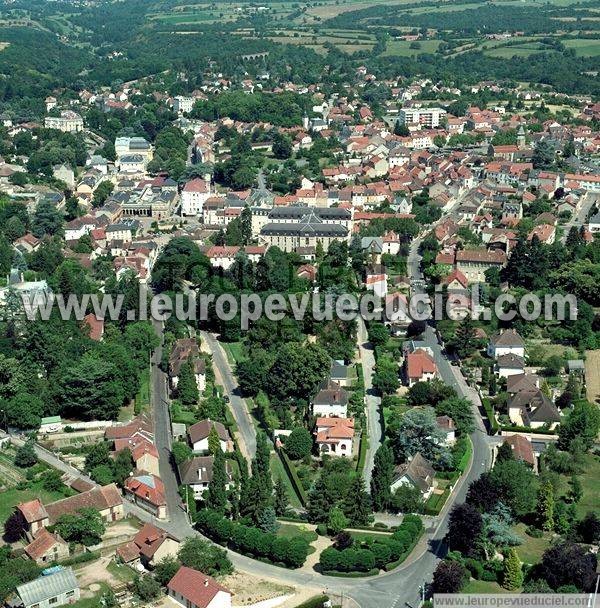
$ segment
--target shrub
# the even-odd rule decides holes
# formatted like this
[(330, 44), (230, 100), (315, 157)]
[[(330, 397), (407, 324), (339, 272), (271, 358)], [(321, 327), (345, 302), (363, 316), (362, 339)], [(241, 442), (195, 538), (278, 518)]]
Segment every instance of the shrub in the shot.
[(527, 527), (525, 531), (527, 535), (533, 538), (540, 538), (543, 536), (543, 532), (541, 529), (530, 526), (528, 527)]
[(475, 559), (471, 558), (467, 558), (464, 562), (465, 567), (468, 569), (471, 575), (474, 579), (481, 580), (483, 575), (484, 567), (482, 563)]

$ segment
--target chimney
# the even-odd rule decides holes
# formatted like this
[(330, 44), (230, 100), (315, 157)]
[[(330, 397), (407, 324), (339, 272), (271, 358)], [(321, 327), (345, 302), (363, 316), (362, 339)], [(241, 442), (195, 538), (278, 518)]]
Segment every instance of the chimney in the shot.
[(208, 587), (209, 586), (209, 582), (207, 578), (204, 582), (204, 587)]

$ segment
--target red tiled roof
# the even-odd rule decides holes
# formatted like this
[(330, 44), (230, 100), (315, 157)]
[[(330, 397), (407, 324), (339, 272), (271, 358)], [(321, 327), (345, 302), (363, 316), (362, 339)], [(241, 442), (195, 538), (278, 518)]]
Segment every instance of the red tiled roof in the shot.
[(125, 480), (124, 489), (155, 506), (161, 506), (166, 505), (166, 501), (164, 485), (161, 479), (154, 475), (148, 474), (142, 474), (134, 477), (130, 477)]
[(18, 504), (17, 508), (22, 514), (25, 519), (28, 523), (36, 522), (44, 519), (49, 516), (40, 500), (36, 498), (36, 499), (23, 503)]
[(94, 508), (100, 511), (103, 511), (116, 506), (122, 505), (123, 501), (121, 494), (115, 483), (102, 487), (96, 487), (89, 491), (48, 504), (46, 508), (49, 518), (51, 524), (54, 524), (63, 514), (72, 514), (83, 508)]
[(35, 561), (40, 558), (57, 543), (65, 544), (64, 541), (60, 540), (48, 531), (47, 529), (43, 528), (38, 533), (35, 538), (24, 550), (31, 559)]
[(409, 378), (414, 379), (422, 378), (425, 373), (433, 374), (437, 372), (435, 362), (431, 356), (423, 349), (416, 349), (413, 353), (409, 353), (406, 358), (407, 370), (407, 374)]
[(98, 319), (94, 313), (90, 313), (84, 317), (84, 322), (89, 328), (89, 338), (95, 341), (100, 341), (104, 333), (104, 319)]
[(197, 608), (206, 608), (212, 601), (219, 591), (230, 593), (227, 589), (216, 582), (213, 578), (198, 571), (184, 566), (182, 566), (168, 584), (168, 589), (182, 596)]

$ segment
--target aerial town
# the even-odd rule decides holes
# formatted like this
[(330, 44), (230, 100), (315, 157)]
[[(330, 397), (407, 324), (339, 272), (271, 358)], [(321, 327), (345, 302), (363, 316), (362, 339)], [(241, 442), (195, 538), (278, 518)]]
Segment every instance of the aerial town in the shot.
[[(59, 3), (24, 14), (23, 1), (1, 5), (0, 67), (14, 79), (19, 100), (0, 82), (0, 602), (11, 608), (158, 606), (162, 608), (383, 608), (435, 606), (438, 594), (588, 594), (597, 592), (600, 568), (600, 109), (597, 69), (568, 87), (559, 79), (502, 75), (469, 78), (381, 62), (396, 41), (418, 56), (429, 42), (448, 52), (462, 48), (436, 30), (399, 28), (388, 41), (373, 29), (372, 49), (343, 53), (343, 46), (323, 41), (329, 64), (295, 72), (291, 65), (312, 50), (301, 41), (329, 4), (308, 11), (295, 43), (265, 30), (281, 51), (277, 61), (251, 37), (234, 63), (215, 59), (158, 71), (137, 62), (136, 47), (125, 50), (121, 29), (115, 29), (99, 64), (111, 81), (83, 67), (78, 82), (62, 82), (54, 73), (37, 88), (9, 65), (21, 37), (51, 21), (58, 31), (39, 41), (41, 54), (60, 44), (69, 75), (76, 64), (77, 13), (96, 15), (104, 28), (102, 1)], [(225, 24), (277, 19), (270, 5), (243, 4), (236, 10), (215, 4)], [(507, 50), (520, 44), (567, 45), (574, 38), (521, 42), (525, 33), (504, 29), (483, 37), (484, 48)], [(181, 298), (188, 314), (158, 314), (157, 309)], [(355, 18), (374, 19), (377, 3), (362, 3)], [(360, 303), (360, 314), (346, 317), (338, 312), (349, 299)], [(107, 3), (108, 18), (119, 21), (123, 3)], [(339, 33), (352, 13), (332, 12)], [(41, 71), (43, 58), (24, 58)], [(586, 61), (565, 50), (565, 61)]]

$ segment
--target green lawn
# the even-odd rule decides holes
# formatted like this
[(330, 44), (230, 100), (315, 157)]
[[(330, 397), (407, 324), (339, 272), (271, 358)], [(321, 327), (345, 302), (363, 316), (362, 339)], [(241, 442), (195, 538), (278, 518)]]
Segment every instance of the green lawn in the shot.
[(534, 564), (539, 562), (543, 553), (549, 547), (551, 540), (551, 534), (546, 533), (540, 538), (533, 538), (526, 534), (526, 524), (520, 523), (513, 527), (514, 532), (520, 536), (523, 540), (523, 543), (515, 548), (519, 557), (524, 563)]
[(136, 578), (136, 574), (129, 566), (122, 564), (118, 564), (114, 561), (111, 561), (106, 568), (108, 572), (121, 581), (127, 583), (132, 581)]
[[(591, 454), (584, 455), (584, 463), (581, 468), (582, 472), (578, 476), (583, 487), (583, 496), (581, 500), (577, 505), (577, 513), (578, 517), (582, 517), (589, 511), (594, 511), (600, 515), (600, 458)], [(561, 484), (559, 489), (559, 493), (564, 495), (568, 493), (570, 487), (569, 482), (569, 477), (561, 476)]]
[(196, 421), (196, 416), (194, 412), (184, 409), (180, 404), (176, 402), (171, 402), (171, 413), (172, 421), (176, 423), (180, 423), (190, 425), (194, 424)]
[(65, 497), (64, 492), (53, 492), (43, 489), (40, 481), (31, 483), (31, 487), (23, 490), (19, 490), (15, 488), (8, 489), (0, 493), (0, 523), (3, 524), (12, 512), (17, 504), (38, 498), (45, 504), (58, 500)]
[(289, 538), (298, 537), (303, 537), (309, 544), (317, 540), (318, 536), (316, 532), (307, 528), (306, 526), (290, 524), (290, 523), (281, 523), (276, 535)]
[(353, 539), (358, 542), (367, 542), (379, 540), (391, 536), (391, 534), (381, 534), (365, 532), (357, 532), (353, 531), (349, 533)]
[(296, 493), (283, 464), (282, 464), (278, 455), (273, 451), (270, 458), (271, 470), (274, 482), (278, 478), (282, 478), (286, 488), (290, 505), (295, 508), (299, 508), (302, 506), (299, 498)]
[(480, 594), (502, 594), (511, 593), (510, 591), (503, 588), (496, 582), (490, 582), (474, 580), (471, 580), (466, 587), (461, 590), (461, 593)]
[(140, 379), (140, 387), (135, 399), (135, 413), (136, 415), (144, 411), (150, 410), (150, 373), (149, 369), (145, 369), (142, 373)]
[(222, 342), (221, 344), (226, 353), (230, 363), (235, 364), (242, 361), (246, 359), (247, 357), (244, 346), (242, 342), (232, 342), (228, 343)]

